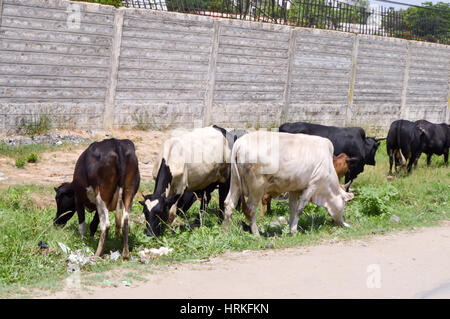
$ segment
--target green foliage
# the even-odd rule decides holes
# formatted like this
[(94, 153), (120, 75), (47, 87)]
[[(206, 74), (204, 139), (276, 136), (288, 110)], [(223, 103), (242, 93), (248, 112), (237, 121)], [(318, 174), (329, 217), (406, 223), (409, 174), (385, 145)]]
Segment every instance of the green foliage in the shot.
[(39, 115), (37, 119), (33, 119), (33, 121), (29, 123), (27, 123), (22, 119), (20, 124), (19, 125), (19, 132), (23, 132), (24, 133), (32, 138), (37, 135), (41, 135), (46, 133), (50, 130), (52, 126), (51, 124), (51, 120), (49, 115), (44, 113)]
[(35, 153), (30, 153), (27, 157), (26, 159), (28, 163), (36, 163), (38, 160), (38, 155)]
[(405, 10), (393, 11), (395, 10), (390, 11), (387, 16), (383, 18), (382, 24), (384, 29), (388, 32), (393, 34), (399, 37), (403, 37), (434, 42), (440, 42), (448, 44), (450, 36), (450, 3), (439, 2), (433, 5), (431, 2), (425, 2), (421, 5), (426, 8), (411, 7)]
[(123, 2), (120, 0), (75, 0), (73, 1), (85, 2), (98, 3), (104, 5), (110, 5), (116, 7), (118, 7), (123, 6)]
[(23, 168), (25, 166), (26, 162), (24, 158), (22, 157), (20, 157), (16, 159), (15, 164), (17, 168)]
[(380, 216), (386, 214), (390, 214), (393, 206), (393, 200), (397, 199), (398, 195), (397, 189), (392, 185), (389, 184), (384, 187), (373, 186), (361, 187), (359, 191), (358, 197), (358, 201), (360, 204), (362, 213), (371, 216)]

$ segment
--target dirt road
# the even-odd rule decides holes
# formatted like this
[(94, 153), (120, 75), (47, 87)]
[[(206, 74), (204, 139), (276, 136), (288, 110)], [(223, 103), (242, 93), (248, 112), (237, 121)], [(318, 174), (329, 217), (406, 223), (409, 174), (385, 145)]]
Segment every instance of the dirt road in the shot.
[(189, 264), (173, 266), (166, 270), (160, 270), (146, 276), (147, 282), (133, 282), (131, 287), (120, 285), (114, 288), (93, 287), (77, 289), (71, 288), (50, 296), (52, 298), (236, 298), (264, 299), (269, 298), (450, 298), (450, 221), (445, 221), (438, 227), (419, 229), (365, 239), (321, 244), (320, 245), (282, 250), (248, 251), (227, 254), (199, 264)]

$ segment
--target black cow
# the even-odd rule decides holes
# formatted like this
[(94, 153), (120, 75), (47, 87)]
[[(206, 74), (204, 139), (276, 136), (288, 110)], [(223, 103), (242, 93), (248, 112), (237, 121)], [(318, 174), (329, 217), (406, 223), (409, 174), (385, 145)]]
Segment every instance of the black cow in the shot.
[(375, 154), (380, 144), (379, 141), (385, 138), (380, 138), (366, 137), (365, 131), (359, 127), (337, 127), (301, 122), (294, 123), (288, 123), (282, 124), (279, 128), (279, 132), (296, 133), (301, 133), (311, 135), (315, 135), (327, 138), (331, 141), (334, 147), (334, 157), (344, 152), (349, 157), (355, 159), (349, 163), (349, 170), (345, 176), (346, 190), (348, 190), (351, 184), (358, 174), (364, 171), (364, 165), (375, 165)]
[[(93, 236), (100, 221), (101, 235), (95, 256), (100, 256), (110, 227), (108, 214), (108, 210), (116, 210), (116, 223), (115, 227), (116, 237), (120, 237), (120, 228), (122, 228), (124, 245), (122, 255), (125, 260), (129, 258), (128, 238), (129, 226), (129, 215), (133, 199), (139, 187), (140, 179), (138, 163), (133, 142), (127, 139), (119, 140), (113, 138), (98, 142), (94, 142), (81, 154), (76, 163), (72, 183), (64, 183), (55, 189), (56, 193), (57, 212), (54, 221), (54, 225), (64, 225), (73, 215), (76, 210), (78, 214), (80, 235), (84, 236), (86, 231), (85, 214), (85, 208), (96, 212), (90, 226), (91, 235)], [(123, 210), (123, 215), (121, 220), (121, 210)]]
[(446, 165), (448, 165), (448, 157), (450, 145), (450, 127), (447, 123), (436, 124), (429, 122), (425, 120), (419, 120), (414, 123), (424, 132), (424, 140), (423, 151), (427, 156), (427, 165), (431, 165), (431, 158), (433, 154), (444, 155), (444, 160)]
[(397, 172), (397, 167), (404, 167), (408, 159), (407, 171), (410, 172), (413, 164), (417, 165), (417, 161), (421, 154), (424, 143), (424, 131), (419, 128), (415, 123), (407, 120), (397, 120), (392, 122), (389, 129), (386, 143), (387, 153), (389, 157), (390, 166), (388, 176), (392, 176), (392, 167), (395, 157), (395, 169)]

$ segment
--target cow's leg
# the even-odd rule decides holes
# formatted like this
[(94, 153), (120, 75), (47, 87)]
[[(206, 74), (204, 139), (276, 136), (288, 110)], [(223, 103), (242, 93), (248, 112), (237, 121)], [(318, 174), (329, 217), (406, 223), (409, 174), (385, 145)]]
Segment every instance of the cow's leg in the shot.
[(427, 166), (430, 166), (431, 164), (431, 160), (432, 154), (430, 153), (431, 154), (427, 154)]
[(97, 211), (99, 215), (100, 223), (100, 228), (101, 232), (99, 242), (95, 256), (101, 256), (102, 252), (103, 252), (104, 244), (107, 238), (110, 226), (108, 211), (107, 207), (100, 194), (100, 193), (99, 189), (96, 197)]
[(131, 189), (127, 189), (124, 193), (123, 200), (123, 208), (121, 226), (122, 224), (123, 242), (123, 246), (122, 257), (124, 260), (128, 260), (130, 256), (129, 251), (128, 237), (129, 229), (129, 214), (131, 210), (133, 197), (134, 196), (133, 189), (129, 188)]
[(260, 217), (263, 217), (264, 215), (265, 209), (266, 211), (267, 202), (265, 198), (266, 195), (264, 195), (261, 200), (261, 204), (260, 213)]
[(99, 216), (97, 211), (96, 210), (93, 218), (90, 224), (90, 233), (91, 237), (95, 237), (94, 236), (97, 230), (99, 222)]
[(260, 215), (262, 218), (264, 215), (264, 213), (266, 209), (266, 207), (269, 214), (270, 208), (270, 204), (271, 196), (268, 194), (264, 194), (261, 200), (261, 204)]
[(267, 200), (267, 214), (270, 215), (272, 214), (271, 207), (271, 202), (272, 198), (269, 194), (269, 196)]
[(229, 178), (225, 183), (220, 183), (219, 186), (219, 207), (221, 214), (222, 218), (223, 217), (223, 213), (225, 209), (225, 200), (230, 189), (230, 184), (231, 182)]
[(123, 198), (123, 188), (119, 186), (117, 201), (115, 215), (115, 235), (117, 239), (120, 238), (120, 229), (122, 228), (121, 219), (121, 211), (124, 207)]
[(416, 160), (420, 155), (420, 153), (412, 153), (410, 158), (408, 162), (407, 168), (407, 172), (410, 173), (412, 168), (412, 166)]
[(86, 228), (85, 215), (85, 208), (83, 204), (81, 203), (77, 203), (77, 212), (79, 225), (78, 226), (78, 231), (80, 236), (83, 237), (85, 235), (87, 227)]
[(448, 165), (449, 151), (448, 147), (447, 149), (444, 150), (444, 161), (445, 165)]
[[(240, 184), (237, 178), (232, 173), (230, 183), (230, 188), (228, 194), (225, 199), (224, 204), (224, 212), (223, 210), (224, 224), (225, 226), (230, 223), (231, 218), (233, 211), (235, 208), (238, 202), (241, 197), (241, 193)], [(242, 196), (243, 200), (241, 201), (244, 211), (245, 200), (244, 196)]]
[(247, 204), (249, 212), (247, 218), (250, 224), (251, 233), (257, 236), (259, 236), (259, 232), (256, 223), (256, 218), (257, 214), (256, 213), (257, 208), (261, 199), (264, 194), (264, 192), (257, 192), (257, 190), (250, 194), (247, 202)]
[(389, 160), (389, 171), (388, 176), (392, 176), (392, 168), (394, 160), (393, 150), (391, 149), (390, 148), (388, 152)]
[(298, 210), (299, 202), (299, 196), (301, 196), (297, 193), (290, 193), (289, 196), (289, 202), (290, 214), (289, 225), (291, 234), (293, 234), (297, 231), (297, 227), (299, 218)]

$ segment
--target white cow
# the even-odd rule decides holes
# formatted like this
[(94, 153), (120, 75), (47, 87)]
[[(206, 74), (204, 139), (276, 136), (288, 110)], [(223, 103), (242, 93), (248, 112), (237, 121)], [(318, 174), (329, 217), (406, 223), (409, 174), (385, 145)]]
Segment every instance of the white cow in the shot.
[(230, 190), (225, 201), (224, 221), (226, 225), (230, 220), (232, 212), (241, 196), (248, 196), (247, 206), (249, 210), (246, 214), (253, 234), (259, 235), (256, 225), (256, 209), (263, 195), (267, 193), (273, 196), (277, 196), (284, 192), (289, 192), (290, 219), (289, 223), (291, 234), (296, 233), (299, 216), (308, 202), (310, 201), (317, 205), (325, 207), (335, 222), (340, 225), (348, 226), (343, 220), (343, 213), (345, 202), (353, 199), (354, 195), (346, 192), (340, 187), (338, 177), (333, 165), (333, 145), (328, 139), (312, 135), (259, 131), (245, 135), (236, 141), (233, 147), (231, 157), (231, 181)]
[(188, 132), (184, 132), (165, 141), (159, 154), (156, 169), (155, 189), (153, 194), (144, 196), (143, 210), (147, 223), (147, 233), (159, 234), (164, 226), (162, 222), (171, 224), (176, 214), (177, 203), (185, 191), (200, 191), (215, 183), (219, 183), (219, 196), (223, 204), (224, 200), (229, 188), (230, 166), (231, 151), (226, 138), (226, 131), (216, 126), (198, 128)]

